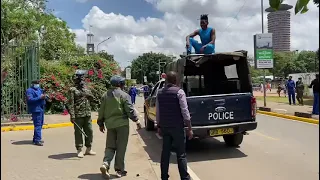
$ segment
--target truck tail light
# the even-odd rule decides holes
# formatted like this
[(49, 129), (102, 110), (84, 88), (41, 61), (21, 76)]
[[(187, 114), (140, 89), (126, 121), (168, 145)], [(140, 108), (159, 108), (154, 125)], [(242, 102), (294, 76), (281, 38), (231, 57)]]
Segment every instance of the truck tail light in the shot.
[(255, 118), (256, 116), (256, 109), (257, 107), (256, 98), (252, 96), (251, 101), (251, 114), (252, 118)]

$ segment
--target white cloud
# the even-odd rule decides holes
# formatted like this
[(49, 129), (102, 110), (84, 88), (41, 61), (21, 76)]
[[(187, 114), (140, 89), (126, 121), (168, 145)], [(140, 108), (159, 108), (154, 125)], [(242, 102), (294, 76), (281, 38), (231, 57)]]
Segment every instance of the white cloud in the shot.
[[(210, 25), (216, 29), (217, 36), (216, 45), (216, 51), (231, 51), (243, 49), (249, 51), (249, 54), (253, 54), (253, 35), (261, 32), (261, 24), (260, 1), (254, 0), (230, 0), (226, 1), (210, 0), (144, 0), (155, 6), (155, 8), (164, 13), (163, 18), (156, 18), (150, 17), (135, 19), (131, 16), (127, 16), (112, 13), (106, 14), (95, 5), (82, 20), (84, 29), (78, 29), (73, 30), (77, 36), (77, 42), (83, 45), (86, 43), (86, 29), (88, 30), (90, 25), (92, 25), (91, 31), (95, 36), (95, 40), (96, 44), (110, 36), (113, 38), (99, 46), (99, 50), (105, 50), (110, 53), (115, 55), (115, 59), (120, 62), (121, 66), (125, 66), (129, 64), (128, 62), (144, 52), (162, 52), (173, 55), (178, 55), (185, 51), (185, 36), (198, 28), (198, 21), (199, 15), (205, 13), (209, 14)], [(319, 9), (311, 2), (309, 6), (309, 12), (305, 14), (291, 15), (291, 48), (302, 50), (316, 50), (319, 46)], [(267, 31), (267, 19), (265, 14), (265, 31)], [(288, 4), (295, 4), (295, 0), (289, 0)], [(268, 1), (265, 1), (264, 8), (268, 7)], [(241, 12), (236, 16), (242, 6)]]

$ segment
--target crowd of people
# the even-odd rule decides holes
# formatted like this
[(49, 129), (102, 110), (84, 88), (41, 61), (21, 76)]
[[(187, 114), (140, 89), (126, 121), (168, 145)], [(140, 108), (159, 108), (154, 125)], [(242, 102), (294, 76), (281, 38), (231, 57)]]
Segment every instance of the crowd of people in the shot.
[[(109, 172), (112, 160), (115, 159), (114, 168), (117, 177), (126, 176), (127, 172), (125, 169), (125, 157), (129, 136), (129, 119), (136, 123), (137, 129), (141, 129), (141, 124), (136, 111), (133, 105), (135, 102), (135, 86), (131, 87), (128, 93), (124, 92), (125, 78), (117, 75), (110, 79), (111, 86), (102, 96), (100, 100), (100, 105), (97, 122), (100, 131), (107, 134), (106, 144), (103, 161), (100, 170), (103, 176), (110, 178)], [(176, 85), (177, 77), (175, 72), (168, 72), (166, 79), (166, 86), (158, 91), (157, 102), (157, 119), (158, 133), (163, 136), (163, 148), (161, 158), (161, 170), (163, 179), (169, 179), (168, 173), (170, 153), (173, 148), (171, 144), (176, 144), (175, 149), (177, 156), (179, 170), (180, 174), (183, 179), (190, 179), (187, 169), (187, 165), (185, 147), (185, 140), (186, 136), (184, 126), (188, 126), (187, 133), (189, 139), (193, 137), (190, 118), (185, 92)], [(70, 95), (68, 107), (70, 116), (70, 120), (74, 125), (74, 132), (75, 146), (77, 153), (77, 157), (82, 158), (86, 155), (97, 155), (92, 149), (93, 133), (90, 102), (98, 101), (92, 94), (90, 90), (86, 87), (84, 75), (81, 71), (77, 70), (74, 80), (74, 86), (70, 88)], [(46, 102), (50, 100), (43, 90), (41, 89), (39, 80), (33, 80), (30, 88), (26, 91), (28, 107), (28, 111), (32, 114), (32, 118), (34, 125), (34, 129), (33, 144), (39, 146), (43, 146), (42, 135), (42, 127), (44, 123), (44, 114)], [(145, 98), (150, 94), (149, 86), (145, 84), (144, 88)], [(86, 149), (84, 153), (82, 149), (85, 145)], [(172, 112), (172, 108), (177, 108), (173, 111)]]

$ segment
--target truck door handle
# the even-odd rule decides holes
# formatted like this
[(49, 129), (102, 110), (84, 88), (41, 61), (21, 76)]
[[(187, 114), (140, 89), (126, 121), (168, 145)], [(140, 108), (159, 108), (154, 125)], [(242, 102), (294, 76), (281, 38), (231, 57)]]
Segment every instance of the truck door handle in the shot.
[(217, 100), (213, 100), (216, 102), (225, 102), (225, 99), (219, 99)]
[(217, 100), (214, 100), (215, 104), (216, 102), (218, 106), (221, 106), (225, 104), (225, 99), (221, 99)]

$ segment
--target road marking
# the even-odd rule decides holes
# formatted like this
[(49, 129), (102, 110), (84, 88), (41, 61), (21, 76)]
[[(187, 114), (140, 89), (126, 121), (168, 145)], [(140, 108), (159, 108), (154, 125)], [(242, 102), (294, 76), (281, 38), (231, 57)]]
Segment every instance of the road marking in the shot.
[[(265, 114), (260, 114), (259, 112), (259, 116), (260, 115), (266, 116), (274, 118), (278, 118), (282, 120), (288, 121), (288, 119), (280, 117), (273, 116)], [(290, 119), (290, 121), (294, 121), (295, 122), (307, 124), (311, 125), (318, 126), (318, 124), (315, 124), (301, 121), (295, 120)]]
[[(200, 180), (200, 179), (195, 173), (189, 166), (187, 166), (188, 172), (190, 176), (192, 179), (193, 180)], [(155, 133), (156, 137), (161, 140), (163, 138), (157, 133)], [(141, 113), (135, 108), (135, 111), (139, 114)], [(175, 155), (175, 153), (173, 152), (171, 152), (171, 155)]]
[(256, 131), (253, 131), (249, 132), (260, 136), (268, 139), (275, 140), (279, 140), (279, 139), (266, 135), (263, 134)]

